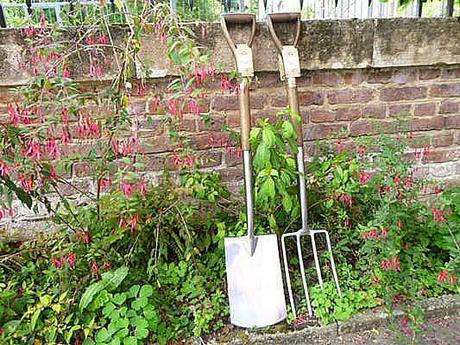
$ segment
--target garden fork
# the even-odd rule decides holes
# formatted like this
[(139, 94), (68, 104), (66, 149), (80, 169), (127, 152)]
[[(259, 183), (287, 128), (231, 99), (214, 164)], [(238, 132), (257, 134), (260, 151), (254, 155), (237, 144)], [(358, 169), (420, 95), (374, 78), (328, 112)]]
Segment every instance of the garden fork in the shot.
[[(294, 317), (297, 317), (289, 272), (286, 248), (286, 240), (290, 237), (296, 238), (297, 251), (303, 286), (309, 315), (313, 316), (305, 272), (301, 242), (301, 236), (309, 236), (311, 240), (312, 250), (319, 284), (322, 289), (323, 285), (323, 280), (315, 237), (318, 235), (324, 235), (326, 239), (327, 249), (329, 253), (332, 272), (336, 287), (340, 296), (342, 296), (332, 252), (332, 247), (329, 234), (326, 230), (319, 230), (309, 229), (308, 224), (308, 216), (305, 173), (303, 142), (302, 124), (299, 108), (296, 82), (296, 78), (301, 76), (300, 62), (297, 47), (300, 35), (301, 25), (301, 20), (300, 13), (278, 13), (267, 15), (267, 22), (272, 39), (279, 53), (279, 64), (281, 81), (287, 80), (287, 90), (292, 122), (296, 131), (298, 151), (297, 152), (297, 166), (299, 177), (299, 186), (301, 210), (302, 228), (297, 231), (283, 234), (282, 237), (282, 248), (286, 281), (288, 289), (289, 298)], [(296, 31), (294, 37), (294, 43), (291, 45), (283, 45), (275, 32), (274, 23), (280, 24), (296, 22)]]

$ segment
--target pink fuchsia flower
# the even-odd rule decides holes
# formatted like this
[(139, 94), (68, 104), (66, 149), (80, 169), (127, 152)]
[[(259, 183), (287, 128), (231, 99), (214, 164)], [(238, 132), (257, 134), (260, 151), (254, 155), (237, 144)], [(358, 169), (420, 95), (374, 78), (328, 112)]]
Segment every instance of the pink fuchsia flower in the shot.
[(409, 324), (409, 320), (410, 321), (408, 317), (409, 316), (404, 315), (401, 320), (402, 326), (404, 328), (408, 328)]
[(31, 175), (20, 175), (19, 174), (18, 179), (22, 187), (25, 191), (30, 192), (34, 189), (35, 185), (33, 178)]
[(14, 107), (10, 105), (7, 110), (10, 119), (10, 123), (14, 126), (16, 126), (19, 124), (20, 120), (20, 116), (18, 106)]
[(453, 284), (455, 284), (457, 281), (457, 277), (455, 275), (451, 275), (450, 279), (450, 283)]
[(345, 227), (351, 227), (351, 222), (349, 218), (346, 218), (343, 223)]
[(448, 272), (445, 270), (441, 270), (443, 271), (439, 272), (437, 279), (439, 283), (443, 283), (447, 281), (448, 277)]
[(118, 227), (122, 229), (126, 228), (127, 224), (126, 220), (122, 217), (121, 217), (119, 221)]
[(134, 189), (133, 185), (127, 182), (123, 182), (121, 185), (121, 190), (125, 196), (129, 198), (133, 195), (134, 191)]
[(97, 42), (96, 41), (93, 35), (87, 35), (85, 39), (85, 43), (88, 45), (93, 45)]
[(388, 234), (388, 229), (385, 227), (383, 227), (381, 233), (381, 237), (384, 239), (386, 239)]
[(370, 180), (371, 179), (371, 175), (368, 173), (364, 171), (360, 171), (359, 176), (359, 183), (363, 185), (367, 184)]
[(92, 272), (96, 274), (99, 273), (99, 267), (96, 261), (94, 259), (91, 263), (91, 266), (90, 267)]
[(66, 260), (70, 268), (73, 269), (75, 266), (76, 258), (76, 254), (72, 252), (73, 253), (71, 253), (67, 256)]
[(400, 261), (398, 257), (394, 257), (396, 258), (393, 258), (392, 262), (392, 266), (394, 270), (399, 271), (400, 271)]
[(195, 80), (196, 86), (201, 87), (207, 76), (207, 69), (201, 66), (197, 66), (195, 65), (193, 72)]
[(104, 177), (100, 179), (99, 184), (101, 189), (104, 190), (108, 190), (110, 187), (112, 183), (112, 181), (111, 177)]
[(435, 194), (439, 194), (443, 192), (443, 188), (437, 185), (436, 187), (435, 185), (434, 192)]
[(65, 259), (61, 257), (62, 258), (59, 258), (55, 256), (54, 258), (53, 256), (53, 264), (56, 269), (60, 269), (64, 267), (65, 263)]
[(71, 78), (71, 74), (72, 76), (70, 69), (68, 65), (65, 65), (62, 72), (62, 77), (65, 78)]
[(133, 232), (137, 229), (137, 225), (139, 220), (139, 216), (138, 215), (134, 215), (131, 219), (129, 223), (130, 227), (131, 227), (131, 231)]
[(382, 259), (380, 265), (383, 270), (391, 270), (392, 266), (392, 264), (391, 259)]
[(141, 196), (145, 196), (147, 193), (147, 186), (146, 182), (142, 179), (139, 185), (139, 191), (141, 195)]
[(100, 34), (98, 40), (99, 40), (99, 44), (104, 45), (110, 44), (109, 43), (109, 41), (106, 35), (104, 34)]
[(401, 179), (398, 174), (396, 174), (393, 179), (395, 184), (399, 185), (401, 183)]
[(9, 175), (10, 171), (8, 166), (5, 161), (0, 160), (0, 175), (4, 177), (10, 176)]
[(24, 151), (24, 155), (32, 159), (33, 160), (40, 160), (41, 158), (41, 151), (40, 144), (38, 141), (32, 140), (28, 142)]
[(437, 222), (444, 223), (446, 220), (446, 216), (445, 212), (437, 208), (433, 208), (432, 213), (434, 221)]
[(366, 146), (364, 145), (360, 145), (357, 150), (357, 153), (360, 155), (364, 155), (366, 152)]
[(31, 38), (35, 36), (36, 32), (34, 27), (32, 26), (28, 26), (30, 27), (25, 28), (23, 31), (25, 35), (27, 38)]
[(352, 206), (353, 201), (351, 196), (349, 194), (343, 193), (336, 198), (339, 200), (339, 201), (348, 206)]
[(54, 139), (50, 138), (49, 137), (46, 141), (46, 148), (48, 155), (54, 159), (59, 159), (60, 157), (60, 151), (59, 147)]
[(188, 111), (193, 114), (196, 115), (200, 114), (201, 112), (201, 108), (197, 100), (193, 99), (190, 99), (188, 103)]

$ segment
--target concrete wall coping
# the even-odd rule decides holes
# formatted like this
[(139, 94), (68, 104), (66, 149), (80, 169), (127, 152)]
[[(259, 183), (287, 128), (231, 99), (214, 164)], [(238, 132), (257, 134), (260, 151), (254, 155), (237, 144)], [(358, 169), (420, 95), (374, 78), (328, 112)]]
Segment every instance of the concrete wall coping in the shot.
[[(302, 70), (322, 70), (372, 68), (386, 68), (406, 66), (423, 66), (452, 65), (460, 63), (460, 18), (391, 18), (391, 19), (339, 20), (311, 20), (302, 22), (302, 31), (299, 46)], [(18, 67), (18, 59), (28, 47), (21, 30), (9, 29), (1, 29), (0, 34), (0, 86), (23, 85), (30, 77), (27, 72)], [(218, 23), (193, 23), (192, 26), (197, 34), (198, 44), (212, 52), (211, 62), (216, 66), (222, 66), (224, 72), (235, 69), (233, 58)], [(166, 56), (166, 46), (153, 34), (145, 37), (139, 56), (140, 60), (148, 66), (148, 70), (140, 73), (152, 77), (161, 77), (178, 74)], [(265, 23), (258, 23), (253, 49), (256, 72), (278, 72), (277, 52), (271, 40)], [(76, 79), (87, 80), (88, 73), (81, 61), (77, 65), (83, 66), (76, 74)], [(245, 29), (237, 26), (233, 32), (237, 41), (245, 38)], [(113, 29), (116, 40), (122, 41), (124, 29), (117, 27)], [(280, 27), (280, 34), (287, 37), (289, 32), (288, 27)], [(205, 38), (201, 34), (203, 25), (207, 26)], [(110, 72), (105, 78), (110, 79)]]

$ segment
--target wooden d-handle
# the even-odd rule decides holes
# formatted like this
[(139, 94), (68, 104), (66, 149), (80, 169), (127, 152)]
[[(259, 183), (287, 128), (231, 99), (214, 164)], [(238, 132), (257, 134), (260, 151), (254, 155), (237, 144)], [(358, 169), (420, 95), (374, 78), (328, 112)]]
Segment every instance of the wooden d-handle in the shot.
[(295, 47), (297, 47), (300, 35), (301, 27), (301, 14), (297, 12), (291, 12), (287, 13), (275, 13), (267, 15), (267, 24), (273, 41), (279, 53), (281, 53), (283, 45), (278, 36), (275, 30), (274, 25), (275, 24), (289, 23), (296, 22), (296, 31), (293, 44), (291, 44)]
[(221, 21), (221, 25), (225, 38), (235, 56), (236, 49), (236, 45), (231, 36), (228, 29), (228, 24), (233, 25), (251, 25), (251, 31), (247, 41), (247, 46), (252, 47), (253, 42), (256, 30), (256, 16), (253, 14), (233, 13), (229, 13), (231, 14), (226, 14), (222, 15)]

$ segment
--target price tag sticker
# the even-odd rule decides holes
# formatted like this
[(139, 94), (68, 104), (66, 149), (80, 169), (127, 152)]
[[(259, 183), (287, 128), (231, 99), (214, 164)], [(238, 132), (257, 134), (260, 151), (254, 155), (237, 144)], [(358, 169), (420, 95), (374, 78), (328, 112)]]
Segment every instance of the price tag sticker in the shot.
[(251, 48), (246, 44), (237, 44), (236, 49), (236, 53), (237, 69), (240, 74), (244, 77), (250, 77), (254, 76), (253, 57)]
[(301, 76), (301, 72), (299, 55), (297, 47), (292, 46), (283, 46), (282, 51), (282, 55), (284, 63), (284, 68), (285, 74), (287, 78), (295, 78)]

